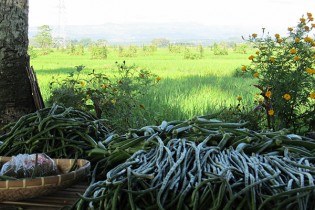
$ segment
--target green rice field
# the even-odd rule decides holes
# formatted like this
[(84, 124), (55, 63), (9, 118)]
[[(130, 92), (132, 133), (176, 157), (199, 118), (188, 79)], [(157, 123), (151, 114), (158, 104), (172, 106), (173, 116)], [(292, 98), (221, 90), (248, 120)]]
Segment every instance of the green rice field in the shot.
[(45, 103), (50, 96), (49, 83), (54, 75), (65, 76), (70, 72), (76, 70), (75, 66), (85, 65), (83, 72), (90, 73), (93, 69), (97, 72), (106, 74), (110, 76), (113, 75), (116, 68), (115, 62), (121, 62), (126, 61), (126, 65), (134, 65), (143, 68), (161, 77), (160, 82), (142, 99), (143, 103), (150, 114), (149, 118), (170, 120), (173, 119), (186, 119), (193, 116), (207, 114), (215, 112), (225, 107), (234, 106), (239, 102), (235, 99), (238, 95), (243, 97), (242, 103), (247, 106), (253, 106), (254, 100), (254, 96), (257, 91), (251, 84), (255, 84), (255, 79), (239, 77), (234, 76), (236, 69), (249, 62), (248, 58), (249, 54), (241, 54), (229, 51), (228, 55), (214, 55), (210, 48), (205, 48), (203, 58), (194, 60), (184, 59), (183, 54), (178, 54), (170, 53), (167, 48), (159, 48), (152, 55), (146, 56), (140, 53), (135, 57), (118, 57), (117, 50), (110, 48), (107, 59), (91, 59), (88, 49), (83, 55), (70, 55), (64, 52), (58, 51), (54, 51), (47, 55), (40, 55), (31, 60), (31, 64), (34, 68)]

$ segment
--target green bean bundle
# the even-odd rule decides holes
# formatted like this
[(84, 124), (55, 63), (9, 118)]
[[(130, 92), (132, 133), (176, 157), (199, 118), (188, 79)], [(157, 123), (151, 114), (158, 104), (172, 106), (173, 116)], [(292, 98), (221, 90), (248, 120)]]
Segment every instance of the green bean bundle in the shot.
[(193, 209), (197, 210), (210, 209), (224, 210), (235, 209), (295, 209), (306, 210), (315, 208), (314, 180), (315, 170), (314, 164), (306, 158), (295, 158), (287, 148), (284, 156), (267, 154), (263, 155), (258, 154), (248, 155), (241, 149), (227, 148), (222, 149), (218, 146), (209, 146), (210, 136), (200, 143), (184, 138), (173, 138), (165, 144), (158, 135), (151, 140), (156, 142), (156, 146), (149, 151), (141, 150), (137, 151), (126, 161), (109, 171), (104, 179), (91, 183), (76, 206), (76, 209), (153, 209)]
[(315, 140), (293, 134), (289, 134), (287, 130), (273, 131), (253, 131), (246, 128), (246, 123), (235, 123), (223, 122), (216, 119), (212, 119), (213, 115), (196, 117), (188, 120), (164, 121), (159, 125), (150, 125), (137, 129), (129, 129), (127, 133), (122, 135), (111, 133), (107, 138), (100, 142), (103, 147), (91, 149), (89, 152), (89, 156), (101, 161), (100, 166), (95, 174), (98, 174), (98, 177), (102, 177), (114, 166), (123, 162), (135, 152), (139, 150), (148, 150), (155, 146), (151, 140), (158, 136), (165, 144), (173, 138), (186, 138), (197, 143), (202, 142), (205, 138), (209, 138), (207, 146), (217, 146), (222, 150), (231, 147), (238, 150), (242, 150), (247, 154), (251, 155), (252, 153), (259, 154), (265, 154), (284, 155), (284, 151), (286, 150), (298, 157), (312, 157), (315, 146)]
[(78, 156), (83, 158), (87, 156), (86, 151), (93, 148), (99, 147), (98, 142), (104, 139), (109, 133), (109, 131), (102, 120), (96, 119), (93, 115), (70, 107), (68, 108), (55, 104), (52, 107), (43, 109), (23, 116), (16, 122), (10, 124), (1, 129), (8, 131), (4, 135), (0, 136), (0, 141), (3, 142), (0, 146), (0, 155), (8, 156), (23, 153), (45, 153), (51, 157), (58, 158), (72, 158)]

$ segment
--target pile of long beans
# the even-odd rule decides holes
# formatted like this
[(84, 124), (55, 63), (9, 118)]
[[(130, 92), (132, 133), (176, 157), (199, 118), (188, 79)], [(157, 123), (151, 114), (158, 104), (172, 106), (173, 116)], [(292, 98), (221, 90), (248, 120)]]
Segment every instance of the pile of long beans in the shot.
[[(207, 115), (193, 118), (188, 120), (177, 120), (168, 122), (164, 121), (159, 125), (150, 125), (137, 129), (130, 128), (124, 135), (118, 135), (114, 133), (109, 134), (103, 141), (98, 143), (102, 146), (88, 150), (89, 156), (101, 161), (98, 163), (97, 171), (93, 173), (100, 177), (105, 174), (113, 167), (123, 162), (138, 150), (148, 150), (154, 146), (150, 140), (157, 136), (161, 138), (165, 142), (169, 141), (171, 138), (188, 136), (196, 142), (201, 141), (208, 135), (212, 135), (212, 144), (216, 145), (221, 140), (224, 133), (226, 132), (221, 129), (230, 129), (234, 131), (234, 129), (244, 127), (247, 123), (225, 123), (221, 121), (213, 119), (208, 119), (213, 117), (213, 115)], [(237, 135), (232, 135), (231, 138), (233, 138)], [(237, 131), (238, 134), (241, 131)]]
[(7, 156), (16, 155), (20, 153), (25, 153), (29, 154), (34, 153), (45, 153), (51, 157), (56, 158), (70, 158), (79, 157), (83, 158), (87, 156), (86, 151), (101, 146), (97, 143), (104, 140), (109, 133), (109, 131), (102, 120), (97, 119), (92, 115), (86, 112), (72, 108), (72, 107), (67, 108), (60, 105), (55, 104), (51, 107), (42, 109), (32, 113), (23, 116), (17, 121), (9, 124), (1, 129), (7, 132), (0, 136), (0, 155)]
[(289, 134), (287, 130), (282, 130), (274, 132), (270, 131), (253, 131), (246, 128), (246, 123), (237, 123), (223, 122), (219, 120), (213, 119), (213, 115), (195, 117), (188, 120), (164, 121), (159, 125), (150, 125), (137, 129), (129, 129), (124, 135), (110, 134), (101, 142), (104, 147), (100, 148), (96, 148), (89, 151), (89, 156), (102, 161), (99, 164), (98, 170), (95, 174), (100, 175), (104, 175), (114, 166), (123, 162), (135, 152), (142, 149), (147, 151), (154, 146), (150, 140), (158, 136), (165, 143), (174, 138), (186, 138), (197, 143), (201, 142), (206, 138), (210, 138), (207, 144), (210, 146), (217, 146), (221, 149), (232, 147), (236, 149), (241, 149), (247, 154), (251, 155), (252, 153), (263, 154), (283, 155), (286, 150), (298, 157), (313, 157), (313, 150), (315, 150), (315, 140), (306, 137), (293, 134)]
[(166, 145), (160, 137), (156, 136), (151, 140), (157, 145), (149, 151), (141, 150), (135, 153), (125, 162), (117, 166), (108, 172), (103, 180), (92, 183), (81, 197), (75, 209), (146, 209), (179, 209), (192, 209), (196, 210), (211, 209), (223, 210), (238, 209), (246, 209), (250, 210), (261, 209), (315, 209), (315, 187), (314, 183), (315, 167), (307, 158), (297, 158), (292, 156), (287, 148), (284, 152), (284, 156), (270, 154), (266, 155), (255, 154), (247, 155), (242, 149), (224, 148), (217, 146), (208, 146), (211, 138), (207, 138), (199, 144), (186, 138), (172, 138)]
[(91, 183), (76, 206), (77, 209), (181, 209), (292, 209), (314, 209), (314, 162), (315, 140), (302, 136), (291, 134), (284, 130), (274, 132), (270, 131), (253, 131), (246, 128), (246, 123), (236, 123), (224, 122), (214, 119), (212, 115), (195, 117), (188, 120), (164, 121), (159, 125), (150, 125), (137, 129), (130, 129), (122, 136), (109, 131), (103, 121), (85, 112), (67, 107), (55, 105), (24, 116), (17, 121), (1, 128), (7, 132), (0, 137), (0, 155), (16, 155), (20, 153), (45, 153), (51, 157), (64, 158), (85, 158), (96, 163), (92, 175)]
[[(80, 200), (76, 208), (107, 209), (227, 209), (284, 209), (314, 209), (314, 191), (313, 182), (314, 172), (313, 161), (315, 145), (315, 140), (306, 137), (293, 134), (289, 134), (287, 130), (275, 131), (253, 131), (246, 128), (246, 123), (228, 123), (213, 119), (212, 116), (201, 116), (182, 121), (163, 121), (159, 126), (146, 126), (139, 129), (129, 129), (127, 133), (121, 136), (113, 134), (103, 141), (106, 150), (97, 149), (94, 154), (104, 156), (95, 169), (92, 183)], [(116, 163), (122, 163), (115, 168), (110, 170)], [(122, 161), (130, 156), (127, 162)], [(111, 155), (106, 157), (109, 150)], [(187, 143), (179, 143), (183, 141)]]

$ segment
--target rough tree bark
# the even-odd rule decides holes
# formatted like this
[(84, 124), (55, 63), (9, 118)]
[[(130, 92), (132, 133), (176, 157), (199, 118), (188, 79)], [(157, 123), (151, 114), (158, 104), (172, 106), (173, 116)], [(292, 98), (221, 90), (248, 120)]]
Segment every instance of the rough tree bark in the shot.
[(29, 67), (29, 57), (27, 53), (28, 47), (28, 0), (0, 0), (0, 126), (14, 120), (27, 113), (35, 111), (34, 101), (32, 95), (31, 87), (26, 68)]

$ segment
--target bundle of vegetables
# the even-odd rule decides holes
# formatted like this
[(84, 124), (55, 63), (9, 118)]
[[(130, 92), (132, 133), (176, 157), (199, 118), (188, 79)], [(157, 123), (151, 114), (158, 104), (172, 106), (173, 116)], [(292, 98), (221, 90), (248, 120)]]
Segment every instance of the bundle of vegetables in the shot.
[(221, 209), (225, 210), (234, 209), (315, 209), (315, 187), (314, 183), (315, 167), (307, 158), (296, 158), (286, 148), (283, 156), (269, 154), (263, 155), (259, 154), (247, 155), (242, 148), (222, 148), (218, 146), (209, 146), (212, 137), (205, 138), (200, 144), (185, 138), (172, 138), (166, 145), (159, 136), (155, 136), (152, 140), (157, 146), (148, 151), (140, 150), (132, 155), (127, 161), (117, 166), (108, 172), (105, 179), (91, 184), (87, 189), (76, 207), (78, 209), (177, 209), (194, 209), (198, 210), (209, 209)]
[(9, 156), (15, 155), (21, 153), (25, 153), (29, 154), (34, 153), (45, 153), (51, 157), (56, 158), (70, 158), (79, 157), (83, 158), (87, 156), (86, 151), (96, 147), (98, 147), (98, 141), (104, 140), (109, 133), (108, 129), (104, 124), (102, 120), (99, 120), (90, 114), (70, 107), (66, 107), (55, 104), (51, 107), (42, 109), (32, 113), (23, 116), (17, 121), (8, 125), (1, 129), (7, 131), (4, 135), (0, 136), (0, 142), (4, 142), (0, 146), (0, 155)]
[(251, 155), (251, 153), (282, 155), (286, 149), (297, 157), (313, 157), (315, 146), (315, 140), (306, 137), (293, 134), (289, 134), (287, 130), (273, 131), (253, 131), (245, 128), (246, 123), (236, 123), (224, 122), (214, 119), (212, 115), (191, 118), (193, 119), (179, 121), (163, 121), (159, 126), (150, 125), (137, 129), (129, 129), (127, 133), (123, 135), (112, 134), (108, 135), (106, 139), (101, 142), (102, 147), (93, 148), (89, 151), (89, 156), (94, 158), (100, 160), (98, 170), (95, 174), (103, 176), (113, 167), (123, 162), (135, 152), (142, 149), (147, 151), (155, 145), (150, 140), (158, 136), (165, 143), (174, 138), (186, 138), (197, 143), (202, 141), (206, 138), (210, 138), (207, 145), (218, 146), (222, 149), (231, 147), (235, 148), (243, 149), (245, 153)]

